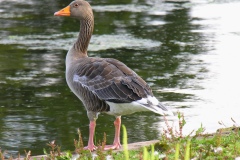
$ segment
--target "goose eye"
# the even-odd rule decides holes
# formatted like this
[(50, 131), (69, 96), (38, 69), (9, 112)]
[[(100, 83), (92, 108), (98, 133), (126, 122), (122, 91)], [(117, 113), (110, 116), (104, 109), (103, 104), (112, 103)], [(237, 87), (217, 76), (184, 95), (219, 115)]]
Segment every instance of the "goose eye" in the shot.
[(78, 7), (80, 5), (76, 3), (75, 5), (74, 3), (74, 7)]

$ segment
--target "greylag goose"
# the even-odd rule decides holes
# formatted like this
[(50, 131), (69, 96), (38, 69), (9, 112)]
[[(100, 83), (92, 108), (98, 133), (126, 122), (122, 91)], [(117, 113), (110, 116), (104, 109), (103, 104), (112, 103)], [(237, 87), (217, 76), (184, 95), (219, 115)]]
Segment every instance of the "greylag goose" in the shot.
[(141, 111), (151, 111), (161, 115), (173, 115), (173, 113), (169, 110), (155, 98), (150, 88), (147, 83), (132, 70), (123, 63), (115, 59), (109, 58), (88, 57), (87, 50), (94, 26), (94, 16), (90, 5), (87, 1), (81, 0), (75, 0), (66, 7), (53, 14), (56, 16), (69, 16), (80, 20), (80, 30), (78, 38), (68, 52), (66, 58), (66, 80), (69, 87), (74, 94), (81, 100), (87, 111), (87, 115), (90, 121), (89, 128), (89, 136), (88, 145), (84, 148), (92, 151), (96, 149), (96, 147), (93, 142), (96, 122), (99, 113), (106, 113), (115, 116), (116, 120), (114, 121), (115, 131), (115, 136), (113, 144), (105, 146), (105, 150), (110, 149), (117, 149), (121, 147), (120, 138), (121, 116), (123, 115), (130, 114)]

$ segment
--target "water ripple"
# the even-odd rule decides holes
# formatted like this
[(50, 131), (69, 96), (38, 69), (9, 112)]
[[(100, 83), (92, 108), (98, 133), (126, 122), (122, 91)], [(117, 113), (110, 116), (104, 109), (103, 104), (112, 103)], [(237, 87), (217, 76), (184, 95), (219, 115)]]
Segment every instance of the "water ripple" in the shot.
[[(48, 49), (49, 50), (68, 50), (73, 43), (76, 39), (78, 34), (77, 32), (70, 32), (62, 34), (42, 35), (36, 35), (16, 36), (18, 35), (12, 36), (8, 36), (10, 37), (0, 39), (0, 44), (14, 44), (18, 46), (20, 48), (26, 48), (36, 50), (40, 50), (40, 49), (44, 50)], [(92, 37), (89, 48), (89, 51), (97, 51), (110, 49), (115, 48), (125, 48), (138, 50), (141, 49), (147, 49), (160, 46), (160, 42), (147, 39), (137, 38), (129, 34), (121, 35), (123, 34), (119, 34), (117, 35), (102, 35), (100, 36), (96, 35)]]

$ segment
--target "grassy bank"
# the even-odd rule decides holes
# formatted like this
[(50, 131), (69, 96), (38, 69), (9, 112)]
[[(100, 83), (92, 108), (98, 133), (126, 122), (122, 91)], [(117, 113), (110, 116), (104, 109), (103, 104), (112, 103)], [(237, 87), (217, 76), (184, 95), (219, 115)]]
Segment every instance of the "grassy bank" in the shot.
[[(229, 160), (240, 160), (240, 131), (239, 127), (234, 120), (232, 120), (234, 125), (230, 128), (220, 129), (214, 134), (204, 134), (204, 128), (200, 127), (197, 131), (193, 132), (187, 136), (183, 136), (182, 131), (184, 127), (185, 123), (184, 116), (179, 113), (178, 115), (179, 127), (177, 131), (170, 127), (166, 121), (167, 129), (163, 131), (161, 136), (159, 142), (147, 147), (143, 147), (137, 150), (129, 150), (127, 143), (127, 130), (123, 125), (123, 151), (116, 152), (112, 150), (108, 151), (102, 151), (106, 143), (106, 135), (104, 135), (103, 140), (99, 142), (97, 151), (93, 154), (86, 150), (83, 150), (84, 144), (83, 146), (82, 137), (80, 131), (78, 131), (79, 136), (78, 140), (74, 140), (75, 154), (69, 151), (62, 152), (61, 147), (57, 145), (53, 142), (48, 143), (48, 149), (44, 149), (45, 158), (37, 157), (31, 157), (31, 152), (26, 152), (25, 159), (52, 159), (65, 160), (72, 159), (87, 160), (91, 159), (100, 160), (110, 159), (119, 160), (157, 160), (161, 159), (166, 160), (191, 160), (189, 159), (198, 160), (210, 160), (214, 159)], [(4, 152), (0, 152), (0, 158), (4, 160)]]

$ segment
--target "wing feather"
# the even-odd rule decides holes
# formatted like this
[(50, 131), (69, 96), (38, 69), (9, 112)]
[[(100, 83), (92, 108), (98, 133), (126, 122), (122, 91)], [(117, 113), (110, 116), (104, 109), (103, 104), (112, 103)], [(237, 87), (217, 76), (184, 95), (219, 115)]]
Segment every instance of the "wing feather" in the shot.
[(78, 69), (73, 72), (74, 76), (74, 83), (79, 83), (90, 91), (94, 94), (101, 100), (114, 102), (121, 103), (134, 101), (142, 98), (146, 98), (148, 95), (152, 95), (152, 91), (145, 81), (141, 78), (133, 71), (120, 61), (113, 59), (91, 58), (86, 58), (82, 60), (79, 60), (78, 65)]

